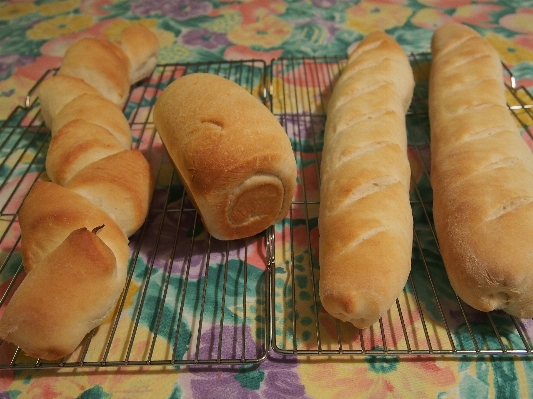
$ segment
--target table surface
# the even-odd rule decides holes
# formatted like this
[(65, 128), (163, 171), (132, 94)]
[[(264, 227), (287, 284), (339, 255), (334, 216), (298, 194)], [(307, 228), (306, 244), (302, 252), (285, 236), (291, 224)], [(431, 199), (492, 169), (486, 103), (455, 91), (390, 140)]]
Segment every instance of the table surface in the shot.
[[(232, 1), (152, 0), (129, 1), (111, 0), (15, 1), (0, 2), (0, 120), (5, 120), (17, 106), (24, 104), (28, 92), (47, 71), (60, 65), (64, 51), (75, 41), (88, 35), (114, 38), (129, 21), (139, 21), (152, 29), (160, 39), (159, 63), (200, 63), (213, 61), (255, 59), (268, 63), (281, 57), (304, 57), (343, 56), (365, 35), (376, 29), (385, 30), (399, 42), (407, 53), (427, 52), (434, 29), (447, 21), (461, 22), (473, 27), (494, 45), (520, 85), (533, 87), (533, 1), (407, 0), (344, 1), (324, 0), (293, 1), (265, 0)], [(368, 397), (380, 398), (389, 397), (533, 397), (533, 365), (528, 357), (437, 357), (365, 356), (346, 358), (309, 359), (304, 356), (271, 354), (255, 367), (214, 368), (128, 367), (102, 370), (65, 368), (44, 370), (0, 371), (0, 398), (57, 398), (61, 397), (104, 398), (268, 398), (307, 397), (311, 398)]]

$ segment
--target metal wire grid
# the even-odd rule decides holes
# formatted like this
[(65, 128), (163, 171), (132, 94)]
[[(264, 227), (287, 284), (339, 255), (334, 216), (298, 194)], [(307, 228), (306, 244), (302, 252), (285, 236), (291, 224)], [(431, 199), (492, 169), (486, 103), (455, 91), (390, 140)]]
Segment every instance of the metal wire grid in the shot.
[[(345, 63), (343, 58), (283, 59), (273, 62), (270, 76), (271, 108), (284, 126), (292, 141), (299, 167), (299, 185), (290, 216), (278, 230), (275, 266), (271, 274), (272, 330), (272, 349), (280, 354), (322, 355), (330, 359), (335, 355), (489, 355), (496, 354), (529, 355), (532, 350), (533, 320), (520, 320), (501, 312), (482, 313), (473, 309), (460, 300), (453, 291), (446, 276), (440, 256), (432, 219), (432, 194), (429, 178), (430, 165), (429, 150), (429, 125), (427, 105), (428, 75), (431, 58), (429, 54), (412, 54), (410, 58), (417, 83), (412, 104), (406, 118), (412, 173), (411, 205), (413, 210), (414, 228), (412, 271), (404, 290), (389, 312), (371, 327), (361, 330), (332, 318), (321, 308), (318, 292), (319, 271), (317, 255), (318, 243), (317, 219), (319, 202), (320, 158), (327, 103), (331, 90)], [(533, 123), (533, 116), (530, 109), (533, 99), (524, 87), (516, 87), (515, 79), (506, 67), (509, 106), (525, 134), (531, 135), (529, 128)]]
[[(269, 234), (228, 242), (215, 240), (206, 233), (196, 212), (186, 196), (154, 127), (151, 112), (159, 93), (172, 81), (182, 75), (197, 72), (218, 74), (234, 81), (261, 97), (264, 93), (264, 62), (253, 61), (205, 63), (182, 65), (159, 65), (148, 80), (133, 89), (124, 111), (130, 122), (135, 147), (143, 152), (157, 175), (155, 192), (145, 225), (130, 239), (131, 258), (126, 286), (112, 316), (98, 328), (92, 331), (73, 354), (57, 362), (29, 358), (18, 348), (8, 342), (0, 342), (0, 369), (54, 368), (167, 365), (177, 367), (185, 365), (237, 365), (258, 363), (265, 358), (270, 346), (269, 274), (272, 245)], [(19, 205), (33, 183), (45, 174), (45, 158), (51, 134), (40, 120), (38, 101), (32, 89), (24, 107), (18, 107), (1, 126), (0, 133), (0, 186), (1, 228), (0, 305), (7, 303), (25, 274), (19, 253), (20, 231), (17, 220)]]
[[(5, 342), (0, 343), (0, 369), (168, 365), (172, 366), (258, 363), (266, 357), (270, 346), (278, 353), (310, 355), (530, 354), (532, 345), (527, 320), (518, 320), (499, 312), (486, 314), (475, 311), (456, 298), (442, 273), (431, 216), (431, 192), (429, 182), (427, 99), (427, 73), (430, 59), (427, 55), (412, 55), (411, 59), (418, 84), (407, 120), (409, 145), (422, 170), (413, 187), (411, 202), (415, 219), (412, 272), (404, 292), (386, 317), (370, 328), (360, 331), (332, 318), (321, 310), (318, 295), (317, 233), (319, 164), (326, 105), (333, 83), (345, 64), (342, 58), (285, 59), (276, 61), (270, 66), (270, 79), (267, 86), (264, 64), (258, 61), (229, 62), (158, 66), (148, 81), (134, 89), (125, 110), (130, 121), (135, 147), (143, 151), (157, 172), (157, 186), (147, 222), (131, 240), (131, 264), (125, 291), (112, 318), (90, 334), (74, 354), (58, 362), (48, 362), (27, 358), (20, 350)], [(152, 123), (151, 110), (159, 92), (177, 77), (194, 72), (214, 73), (236, 81), (269, 104), (291, 137), (299, 166), (299, 187), (288, 218), (261, 236), (231, 243), (214, 240), (206, 235), (195, 211), (184, 194)], [(18, 251), (20, 236), (17, 219), (18, 205), (31, 186), (44, 172), (44, 162), (50, 137), (38, 115), (38, 103), (31, 90), (24, 107), (18, 107), (0, 127), (0, 184), (1, 228), (0, 305), (6, 303), (24, 275)], [(513, 76), (509, 73), (510, 108), (526, 133), (530, 135), (532, 96), (522, 87), (516, 88)], [(264, 272), (258, 278), (248, 258), (248, 248), (264, 247)], [(184, 317), (184, 309), (191, 300), (196, 304), (192, 313)], [(203, 258), (199, 271), (192, 266), (197, 255)], [(248, 302), (254, 302), (253, 318), (246, 311)], [(250, 329), (255, 329), (254, 340), (248, 339)], [(234, 278), (235, 264), (236, 259), (239, 278)]]

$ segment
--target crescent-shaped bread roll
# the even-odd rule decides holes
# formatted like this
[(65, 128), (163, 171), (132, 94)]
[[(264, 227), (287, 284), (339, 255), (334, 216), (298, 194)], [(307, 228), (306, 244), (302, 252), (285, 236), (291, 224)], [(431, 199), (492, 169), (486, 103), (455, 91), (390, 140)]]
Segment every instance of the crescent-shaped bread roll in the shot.
[(115, 154), (124, 150), (121, 144), (112, 133), (102, 127), (86, 121), (82, 119), (75, 119), (62, 127), (53, 137), (50, 143), (46, 160), (46, 165), (47, 173), (51, 181), (64, 186), (73, 176), (91, 163), (110, 155)]
[(87, 94), (80, 95), (62, 107), (62, 108), (53, 118), (52, 126), (50, 127), (52, 136), (66, 124), (76, 119), (80, 119), (102, 127), (106, 129), (113, 134), (125, 149), (130, 149), (132, 145), (132, 138), (129, 123), (120, 107), (98, 94)]
[(105, 157), (88, 165), (76, 174), (65, 184), (65, 188), (81, 195), (100, 208), (114, 219), (128, 237), (135, 233), (143, 224), (147, 214), (151, 199), (154, 183), (150, 167), (143, 154), (137, 150), (125, 150), (115, 154)]
[(116, 262), (113, 252), (100, 240), (99, 235), (107, 227), (103, 227), (100, 231), (92, 232), (84, 228), (75, 230), (51, 253), (40, 261), (36, 268), (26, 276), (12, 297), (2, 316), (0, 327), (0, 335), (3, 339), (13, 342), (24, 348), (27, 355), (52, 360), (58, 359), (75, 350), (87, 333), (100, 324), (108, 317), (122, 291), (124, 282), (117, 274)]
[(159, 42), (157, 37), (150, 29), (139, 23), (134, 23), (127, 26), (121, 33), (116, 42), (121, 48), (127, 56), (130, 61), (130, 80), (131, 84), (139, 81), (149, 76), (156, 65), (159, 46)]
[(120, 106), (124, 106), (129, 95), (130, 87), (130, 62), (127, 56), (121, 48), (117, 44), (106, 39), (96, 38), (84, 38), (79, 40), (69, 47), (65, 54), (58, 72), (59, 75), (65, 75), (78, 78), (83, 80), (98, 90), (102, 96)]
[(99, 91), (92, 86), (80, 79), (74, 77), (63, 75), (56, 75), (46, 79), (38, 86), (38, 94), (40, 106), (40, 113), (46, 125), (51, 129), (56, 116), (66, 105), (74, 99), (83, 94), (100, 95)]
[(72, 231), (82, 228), (90, 230), (104, 226), (98, 233), (98, 237), (113, 251), (118, 270), (117, 275), (125, 277), (129, 258), (128, 239), (123, 231), (113, 218), (87, 199), (73, 191), (51, 182), (37, 181), (24, 201), (19, 213), (20, 226), (23, 233), (21, 239), (21, 251), (22, 259), (26, 272), (31, 272), (42, 260), (53, 252), (69, 235)]

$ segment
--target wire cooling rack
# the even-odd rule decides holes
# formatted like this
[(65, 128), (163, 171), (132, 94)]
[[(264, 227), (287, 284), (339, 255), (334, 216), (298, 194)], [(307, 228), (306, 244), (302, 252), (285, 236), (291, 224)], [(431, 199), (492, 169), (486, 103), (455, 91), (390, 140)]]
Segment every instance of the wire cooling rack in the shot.
[[(412, 172), (410, 200), (414, 219), (414, 234), (412, 258), (412, 270), (405, 288), (389, 312), (371, 327), (361, 330), (332, 318), (320, 306), (318, 287), (319, 278), (318, 249), (318, 219), (321, 148), (328, 100), (331, 90), (345, 63), (343, 58), (285, 59), (276, 61), (272, 64), (270, 77), (271, 109), (282, 123), (293, 143), (299, 167), (299, 187), (288, 218), (276, 232), (276, 261), (271, 276), (271, 296), (273, 321), (272, 349), (280, 354), (322, 355), (330, 359), (335, 355), (476, 355), (501, 354), (528, 355), (532, 352), (533, 320), (520, 320), (501, 312), (482, 313), (473, 309), (460, 300), (453, 291), (446, 276), (438, 248), (432, 217), (432, 192), (429, 179), (430, 169), (428, 104), (428, 75), (431, 58), (429, 54), (410, 55), (416, 82), (413, 101), (406, 117), (408, 137), (408, 151)], [(516, 87), (516, 82), (509, 70), (505, 68), (509, 105), (526, 140), (531, 140), (532, 113), (530, 109), (533, 99), (524, 87)]]
[[(236, 82), (261, 99), (264, 93), (265, 65), (262, 61), (245, 61), (157, 66), (150, 78), (133, 89), (124, 112), (129, 120), (135, 148), (141, 150), (148, 160), (156, 178), (155, 192), (145, 224), (130, 240), (131, 261), (125, 290), (111, 317), (88, 335), (79, 348), (73, 354), (58, 362), (41, 361), (25, 356), (20, 349), (7, 342), (0, 342), (0, 369), (170, 365), (241, 365), (258, 363), (265, 358), (270, 347), (269, 279), (271, 243), (267, 232), (246, 239), (231, 241), (219, 241), (208, 235), (204, 229), (199, 216), (187, 198), (153, 124), (152, 109), (159, 93), (173, 80), (185, 74), (200, 72), (217, 74)], [(19, 253), (20, 231), (17, 219), (20, 204), (34, 182), (45, 177), (45, 159), (51, 133), (40, 120), (38, 99), (34, 88), (30, 93), (24, 107), (17, 108), (0, 128), (0, 188), (1, 228), (0, 305), (5, 306), (25, 274)]]
[[(429, 179), (429, 125), (427, 107), (427, 79), (431, 57), (425, 54), (410, 56), (417, 83), (407, 119), (409, 149), (412, 171), (411, 203), (415, 222), (414, 231), (412, 272), (404, 290), (391, 310), (378, 323), (362, 331), (329, 316), (321, 307), (318, 294), (319, 268), (317, 255), (320, 158), (327, 103), (333, 85), (344, 65), (344, 58), (280, 59), (268, 65), (261, 61), (218, 62), (181, 65), (159, 65), (148, 79), (133, 89), (124, 111), (130, 123), (134, 145), (144, 153), (156, 176), (156, 188), (146, 223), (130, 240), (131, 261), (125, 290), (111, 317), (88, 335), (74, 354), (57, 362), (42, 361), (25, 356), (20, 349), (7, 342), (0, 342), (0, 369), (58, 368), (147, 366), (240, 365), (259, 363), (267, 357), (270, 350), (283, 354), (326, 357), (329, 361), (348, 355), (437, 355), (532, 354), (532, 320), (519, 320), (502, 312), (481, 313), (464, 304), (454, 293), (447, 280), (438, 249), (432, 221), (432, 195)], [(193, 72), (206, 72), (223, 76), (243, 86), (267, 105), (282, 123), (291, 140), (298, 165), (298, 185), (289, 215), (284, 221), (254, 237), (228, 242), (216, 240), (208, 235), (177, 178), (152, 121), (152, 108), (160, 92), (174, 79)], [(17, 108), (0, 127), (0, 313), (24, 277), (24, 271), (19, 252), (20, 234), (17, 217), (21, 202), (35, 181), (46, 178), (44, 162), (51, 134), (40, 119), (36, 89), (30, 91), (25, 105)], [(522, 87), (517, 87), (511, 72), (507, 71), (509, 105), (524, 135), (531, 136), (533, 97)], [(43, 79), (56, 72), (51, 70)]]

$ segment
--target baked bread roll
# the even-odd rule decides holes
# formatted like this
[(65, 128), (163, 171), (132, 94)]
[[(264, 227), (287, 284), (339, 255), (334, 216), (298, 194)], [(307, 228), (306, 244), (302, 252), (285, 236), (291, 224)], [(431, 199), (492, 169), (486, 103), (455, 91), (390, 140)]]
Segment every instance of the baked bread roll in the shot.
[(83, 80), (98, 90), (102, 96), (120, 106), (124, 106), (129, 95), (130, 87), (130, 62), (127, 56), (119, 45), (109, 40), (101, 38), (84, 38), (79, 40), (69, 47), (65, 54), (58, 72), (59, 75), (65, 75), (78, 78)]
[(100, 159), (88, 165), (77, 173), (65, 184), (65, 188), (82, 196), (100, 208), (115, 221), (127, 237), (133, 235), (143, 224), (149, 209), (154, 182), (150, 167), (143, 154), (138, 150), (125, 150)]
[(413, 73), (406, 55), (400, 46), (386, 33), (377, 31), (366, 36), (349, 57), (347, 64), (335, 85), (328, 105), (322, 156), (319, 219), (319, 255), (320, 269), (319, 292), (323, 308), (334, 317), (360, 328), (372, 325), (390, 308), (404, 287), (411, 268), (413, 218), (409, 200), (410, 168), (406, 152), (407, 146), (405, 114), (410, 103), (414, 86)]
[(533, 155), (519, 134), (516, 124), (506, 104), (502, 65), (498, 53), (490, 44), (472, 29), (459, 24), (447, 24), (436, 30), (432, 40), (433, 60), (430, 73), (429, 102), (431, 133), (431, 182), (434, 194), (433, 213), (438, 242), (446, 270), (454, 290), (467, 304), (481, 311), (500, 309), (520, 318), (533, 318), (533, 251), (530, 241), (533, 234)]
[(65, 124), (76, 119), (80, 119), (107, 129), (120, 143), (124, 149), (130, 149), (132, 145), (132, 138), (129, 123), (120, 107), (98, 94), (86, 94), (79, 95), (62, 107), (60, 111), (52, 118), (52, 122), (50, 129), (53, 137)]
[(111, 312), (123, 288), (123, 276), (118, 277), (115, 257), (112, 251), (98, 237), (107, 227), (91, 232), (84, 228), (72, 231), (57, 249), (41, 260), (32, 272), (27, 275), (11, 299), (3, 314), (0, 325), (0, 336), (5, 340), (16, 343), (23, 348), (27, 355), (48, 359), (58, 359), (69, 353), (73, 352), (88, 332), (103, 322)]
[[(45, 258), (55, 251), (64, 240), (75, 230), (85, 228), (91, 231), (100, 226), (104, 226), (98, 233), (98, 237), (112, 250), (119, 270), (118, 275), (125, 277), (129, 256), (128, 239), (124, 232), (111, 216), (82, 196), (73, 191), (52, 182), (37, 181), (24, 201), (19, 214), (20, 225), (22, 233), (21, 238), (21, 254), (24, 267), (26, 272), (30, 272)], [(75, 262), (74, 258), (71, 263)]]
[(199, 213), (208, 232), (216, 238), (225, 240), (242, 238), (256, 234), (287, 216), (296, 185), (296, 162), (287, 134), (271, 112), (245, 89), (230, 80), (211, 74), (198, 73), (181, 77), (166, 87), (154, 106), (154, 122), (189, 196)]
[(91, 163), (110, 155), (115, 154), (124, 150), (120, 142), (108, 130), (104, 128), (81, 119), (76, 119), (63, 126), (51, 139), (46, 160), (46, 168), (48, 176), (52, 181), (61, 185), (65, 185), (75, 174)]
[(145, 78), (151, 74), (156, 64), (159, 47), (159, 43), (155, 34), (142, 24), (138, 23), (134, 23), (126, 27), (121, 33), (116, 42), (124, 52), (130, 61), (130, 73), (129, 77), (131, 85)]
[[(21, 255), (27, 275), (8, 303), (0, 323), (0, 338), (20, 346), (23, 351), (32, 356), (53, 360), (66, 356), (78, 346), (86, 334), (101, 323), (110, 314), (124, 287), (130, 254), (127, 238), (143, 224), (149, 208), (154, 182), (148, 162), (138, 150), (131, 150), (131, 133), (125, 117), (116, 104), (125, 100), (121, 97), (113, 103), (103, 95), (119, 93), (119, 87), (111, 84), (124, 80), (129, 83), (129, 61), (126, 56), (111, 56), (119, 45), (101, 40), (93, 41), (83, 39), (83, 45), (73, 44), (74, 50), (69, 49), (62, 65), (63, 74), (44, 80), (39, 89), (41, 112), (53, 135), (47, 152), (46, 171), (52, 182), (39, 181), (35, 183), (23, 203), (19, 213), (21, 232)], [(79, 53), (86, 43), (107, 53), (103, 55), (99, 63)], [(73, 70), (75, 77), (67, 76)], [(120, 96), (129, 91), (129, 85)]]
[(56, 75), (46, 79), (38, 86), (38, 94), (40, 106), (40, 114), (46, 126), (52, 129), (52, 123), (55, 119), (57, 114), (70, 102), (74, 99), (83, 94), (89, 94), (101, 96), (99, 92), (92, 86), (80, 79), (64, 75)]

